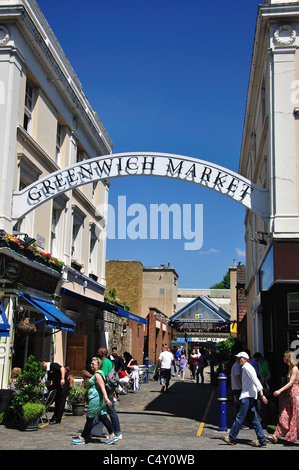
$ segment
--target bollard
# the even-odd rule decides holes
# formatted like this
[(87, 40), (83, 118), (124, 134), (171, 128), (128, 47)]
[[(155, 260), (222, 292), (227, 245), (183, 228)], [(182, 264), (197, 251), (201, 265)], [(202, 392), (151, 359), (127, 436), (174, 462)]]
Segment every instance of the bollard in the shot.
[(148, 383), (149, 372), (148, 368), (149, 370), (149, 360), (147, 356), (145, 359), (146, 372), (145, 370), (145, 383)]
[(227, 431), (226, 409), (226, 400), (227, 402), (226, 393), (226, 382), (227, 378), (225, 374), (224, 373), (220, 373), (218, 377), (219, 383), (219, 396), (218, 400), (220, 404), (220, 425), (218, 429), (218, 431)]

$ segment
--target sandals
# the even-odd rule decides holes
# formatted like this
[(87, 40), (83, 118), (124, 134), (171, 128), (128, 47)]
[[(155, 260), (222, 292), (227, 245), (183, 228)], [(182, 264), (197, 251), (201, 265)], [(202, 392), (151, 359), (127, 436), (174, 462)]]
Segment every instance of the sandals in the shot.
[(274, 436), (270, 435), (268, 435), (267, 437), (267, 441), (268, 439), (271, 443), (276, 444), (278, 443), (278, 438)]

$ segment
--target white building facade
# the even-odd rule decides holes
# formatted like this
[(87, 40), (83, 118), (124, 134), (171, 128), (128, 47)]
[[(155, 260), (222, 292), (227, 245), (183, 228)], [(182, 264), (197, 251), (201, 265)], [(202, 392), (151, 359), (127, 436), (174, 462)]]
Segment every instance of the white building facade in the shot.
[(278, 381), (281, 374), (283, 352), (293, 346), (299, 329), (299, 196), (299, 123), (298, 119), (299, 103), (299, 2), (292, 0), (265, 0), (258, 10), (248, 91), (239, 169), (239, 173), (269, 191), (269, 217), (262, 218), (247, 209), (245, 218), (246, 234), (246, 260), (247, 276), (246, 283), (247, 305), (247, 343), (252, 353), (259, 351), (264, 354), (273, 366), (273, 374)]
[[(78, 370), (85, 365), (87, 336), (96, 330), (95, 326), (101, 319), (102, 313), (95, 307), (88, 305), (88, 297), (102, 302), (105, 288), (105, 263), (106, 253), (105, 236), (109, 181), (97, 181), (61, 194), (17, 220), (12, 219), (12, 202), (13, 194), (48, 174), (78, 162), (98, 156), (111, 154), (113, 145), (100, 119), (85, 96), (80, 82), (37, 4), (34, 0), (0, 0), (0, 227), (3, 237), (8, 242), (0, 248), (1, 280), (1, 304), (4, 324), (9, 325), (0, 337), (0, 385), (6, 387), (11, 367), (17, 365), (21, 367), (29, 354), (42, 355)], [(68, 341), (68, 329), (46, 328), (42, 319), (45, 315), (30, 299), (51, 302), (55, 299), (55, 307), (74, 323), (71, 334), (76, 340)], [(17, 319), (26, 317), (36, 325), (37, 332), (33, 335), (19, 338), (15, 326)], [(36, 241), (27, 252), (13, 248), (7, 236), (14, 235), (19, 240), (32, 238)], [(58, 271), (36, 260), (45, 260), (46, 255), (64, 263), (62, 271)], [(73, 349), (84, 345), (83, 362), (67, 364), (75, 355)], [(90, 350), (101, 342), (92, 335)], [(44, 253), (43, 257), (32, 259), (32, 246), (37, 254)], [(8, 265), (15, 264), (15, 273), (8, 273)]]

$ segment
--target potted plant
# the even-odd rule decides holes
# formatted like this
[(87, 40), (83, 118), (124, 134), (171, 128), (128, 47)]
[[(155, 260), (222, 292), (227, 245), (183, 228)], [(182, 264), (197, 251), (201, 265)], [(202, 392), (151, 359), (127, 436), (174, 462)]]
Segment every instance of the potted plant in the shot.
[(40, 403), (28, 402), (23, 405), (22, 410), (22, 417), (24, 422), (24, 426), (26, 431), (31, 431), (38, 430), (39, 420), (41, 416), (45, 413), (45, 409), (46, 409), (44, 405)]
[(30, 356), (22, 371), (17, 378), (16, 387), (16, 392), (13, 397), (10, 407), (14, 415), (14, 422), (20, 429), (25, 430), (29, 420), (29, 416), (33, 416), (33, 413), (39, 416), (44, 412), (44, 408), (41, 406), (41, 399), (43, 398), (45, 385), (42, 381), (45, 374), (45, 371), (41, 362), (36, 362), (34, 356)]
[(84, 413), (85, 405), (87, 401), (87, 389), (84, 383), (81, 385), (79, 385), (74, 382), (68, 396), (68, 401), (72, 407), (73, 415), (78, 416), (82, 416)]

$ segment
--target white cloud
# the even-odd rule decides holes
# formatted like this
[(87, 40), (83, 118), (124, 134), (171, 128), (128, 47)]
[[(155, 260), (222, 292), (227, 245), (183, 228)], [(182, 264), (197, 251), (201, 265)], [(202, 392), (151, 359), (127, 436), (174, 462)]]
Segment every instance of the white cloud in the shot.
[(207, 251), (199, 251), (199, 254), (204, 255), (208, 255), (214, 253), (221, 253), (221, 251), (217, 249), (213, 248), (211, 248)]
[(238, 248), (234, 249), (236, 250), (238, 256), (241, 257), (245, 257), (245, 250), (243, 250)]

